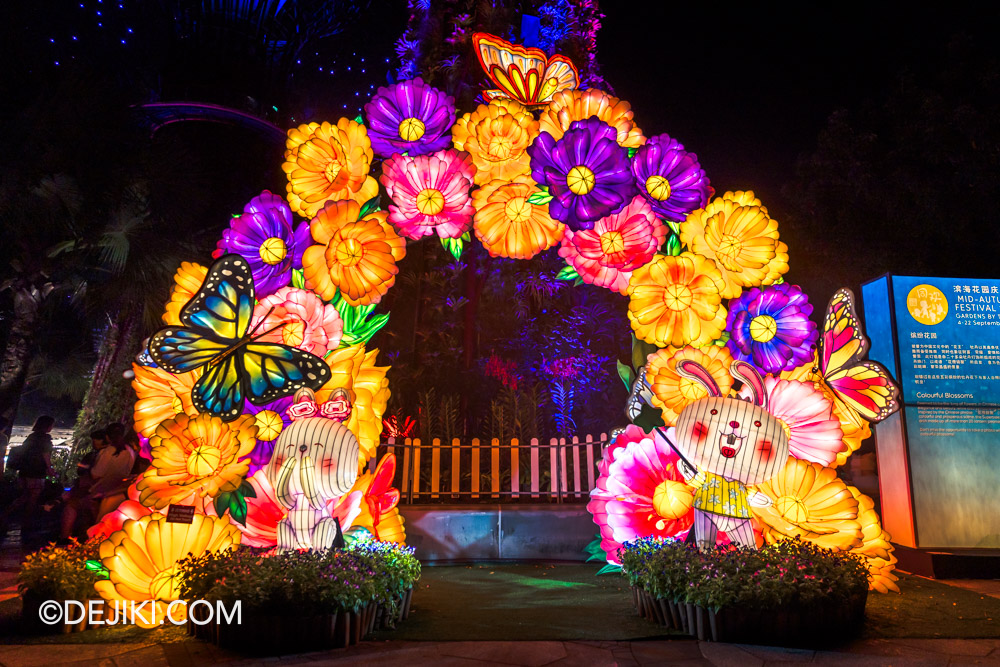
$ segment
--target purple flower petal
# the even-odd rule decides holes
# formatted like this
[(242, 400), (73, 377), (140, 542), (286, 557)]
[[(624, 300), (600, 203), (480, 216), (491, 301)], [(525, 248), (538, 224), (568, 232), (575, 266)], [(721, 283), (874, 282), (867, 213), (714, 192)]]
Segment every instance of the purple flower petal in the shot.
[[(406, 153), (411, 156), (433, 153), (451, 146), (451, 128), (455, 121), (454, 98), (416, 78), (386, 87), (379, 88), (375, 96), (365, 107), (369, 138), (374, 152), (382, 157), (390, 157), (395, 153)], [(400, 122), (413, 117), (424, 124), (424, 132), (413, 141), (404, 140), (399, 133)]]
[[(780, 284), (760, 289), (756, 288), (749, 290), (730, 302), (727, 323), (730, 338), (727, 344), (735, 358), (750, 362), (765, 372), (774, 374), (800, 366), (811, 358), (818, 335), (816, 324), (809, 320), (812, 308), (803, 292), (796, 285)], [(773, 337), (767, 340), (754, 340), (750, 330), (755, 320), (764, 317), (771, 318), (776, 331)]]
[[(291, 211), (284, 199), (265, 190), (246, 205), (243, 214), (232, 219), (229, 228), (223, 231), (222, 236), (213, 255), (217, 257), (230, 253), (238, 254), (248, 261), (253, 276), (256, 295), (258, 299), (274, 292), (290, 283), (292, 268), (301, 265), (302, 254), (311, 242), (307, 224), (300, 225), (299, 229), (293, 232), (293, 219)], [(278, 253), (261, 252), (261, 248), (270, 239), (278, 239), (273, 243)], [(265, 255), (278, 259), (272, 263), (263, 261)]]
[[(707, 206), (710, 187), (709, 180), (700, 166), (694, 153), (687, 152), (681, 144), (663, 133), (649, 139), (646, 144), (639, 148), (631, 163), (631, 171), (639, 191), (658, 215), (668, 220), (682, 222), (690, 211)], [(670, 188), (670, 195), (662, 200), (653, 197), (647, 188), (647, 182), (653, 175), (665, 178)]]

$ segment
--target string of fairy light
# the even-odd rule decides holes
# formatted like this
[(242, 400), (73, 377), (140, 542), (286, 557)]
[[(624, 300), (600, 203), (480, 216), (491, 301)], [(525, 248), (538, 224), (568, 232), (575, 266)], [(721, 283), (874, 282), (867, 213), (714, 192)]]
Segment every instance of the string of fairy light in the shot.
[[(161, 37), (171, 28), (152, 18), (157, 15), (144, 2), (132, 0), (77, 0), (70, 10), (55, 16), (35, 15), (32, 19), (36, 24), (24, 27), (30, 32), (40, 32), (46, 44), (40, 53), (46, 65), (57, 69), (102, 52), (107, 59), (129, 58), (138, 63), (147, 47), (162, 43)], [(323, 102), (325, 109), (354, 114), (361, 113), (363, 107), (380, 86), (387, 84), (392, 59), (384, 56), (388, 48), (379, 41), (359, 38), (350, 52), (342, 52), (345, 33), (318, 42), (294, 61), (289, 77), (300, 90), (311, 91), (315, 86), (330, 99)], [(175, 25), (182, 18), (174, 16)], [(336, 86), (329, 85), (332, 80), (336, 80)]]

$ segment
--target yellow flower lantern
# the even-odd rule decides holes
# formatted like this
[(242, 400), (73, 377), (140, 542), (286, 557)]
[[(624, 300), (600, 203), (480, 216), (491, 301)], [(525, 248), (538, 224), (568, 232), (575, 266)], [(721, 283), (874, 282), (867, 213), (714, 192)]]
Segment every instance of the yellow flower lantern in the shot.
[(538, 133), (538, 122), (528, 110), (516, 101), (509, 99), (494, 99), (487, 105), (480, 105), (474, 112), (465, 114), (458, 119), (452, 130), (453, 142), (456, 150), (469, 152), (477, 169), (474, 181), (477, 185), (484, 185), (493, 180), (509, 181), (518, 176), (530, 173), (529, 158), (526, 150)]
[(390, 393), (386, 376), (389, 366), (375, 366), (378, 349), (366, 352), (363, 345), (355, 345), (334, 350), (326, 359), (333, 376), (315, 395), (318, 403), (326, 402), (337, 388), (344, 388), (353, 394), (351, 415), (346, 423), (359, 442), (362, 466), (374, 455), (382, 432), (382, 419)]
[(528, 198), (540, 190), (528, 175), (519, 175), (509, 181), (494, 180), (473, 191), (472, 200), (475, 208), (474, 225), (475, 234), (491, 256), (518, 259), (529, 259), (560, 242), (565, 232), (565, 224), (551, 219), (546, 204), (532, 204)]
[(738, 297), (743, 288), (765, 285), (775, 281), (787, 268), (787, 253), (779, 257), (778, 225), (751, 192), (728, 192), (712, 201), (705, 208), (693, 211), (681, 225), (679, 238), (691, 251), (712, 259), (720, 268), (725, 284), (721, 295), (729, 300)]
[(761, 524), (764, 539), (769, 545), (785, 539), (798, 537), (835, 551), (847, 551), (861, 545), (863, 536), (861, 526), (858, 520), (859, 502), (834, 470), (806, 460), (789, 457), (785, 467), (774, 477), (755, 488), (772, 499), (772, 505), (764, 508), (750, 507)]
[(182, 262), (174, 276), (174, 286), (172, 287), (170, 299), (166, 305), (162, 320), (167, 325), (180, 326), (180, 312), (187, 303), (195, 294), (203, 283), (208, 272), (208, 268), (196, 263)]
[(859, 508), (858, 520), (862, 530), (863, 543), (853, 549), (851, 553), (864, 557), (871, 576), (870, 589), (884, 593), (891, 591), (900, 592), (897, 584), (898, 578), (893, 573), (897, 559), (893, 553), (894, 549), (890, 542), (891, 537), (882, 527), (879, 517), (874, 508), (874, 501), (851, 485), (847, 487), (858, 502)]
[(714, 263), (699, 255), (686, 252), (675, 257), (656, 254), (651, 262), (634, 271), (629, 282), (628, 292), (629, 296), (628, 317), (637, 337), (660, 347), (702, 346), (718, 338), (724, 329), (726, 320), (726, 310), (722, 303), (721, 291), (724, 287), (721, 273)]
[(183, 374), (174, 374), (162, 369), (133, 364), (134, 377), (132, 381), (132, 388), (136, 392), (137, 400), (134, 406), (134, 425), (137, 432), (147, 438), (151, 437), (159, 424), (180, 414), (185, 414), (192, 417), (198, 414), (192, 403), (191, 392), (194, 385), (202, 374), (202, 368)]
[(239, 486), (248, 472), (249, 462), (246, 458), (256, 445), (257, 428), (254, 415), (244, 415), (231, 422), (225, 422), (214, 416), (202, 414), (192, 418), (183, 413), (160, 424), (150, 439), (152, 451), (152, 464), (137, 483), (141, 503), (161, 510), (171, 504), (194, 504), (197, 499), (213, 498), (223, 491), (233, 491)]
[(539, 131), (550, 133), (555, 139), (561, 138), (573, 122), (584, 120), (594, 116), (617, 130), (617, 144), (627, 148), (637, 148), (645, 143), (646, 139), (639, 127), (634, 123), (634, 115), (629, 103), (599, 90), (567, 90), (554, 94), (551, 101), (541, 115), (539, 121)]
[[(217, 518), (195, 513), (192, 523), (168, 523), (164, 515), (154, 514), (125, 522), (121, 530), (117, 531), (100, 545), (101, 564), (108, 570), (108, 578), (95, 583), (95, 589), (106, 600), (119, 604), (119, 617), (125, 609), (128, 620), (132, 620), (131, 603), (136, 603), (135, 622), (143, 627), (159, 627), (159, 623), (150, 623), (151, 619), (165, 620), (169, 603), (179, 599), (179, 582), (177, 562), (185, 557), (225, 551), (241, 543), (241, 532), (226, 518)], [(170, 611), (172, 621), (183, 621), (185, 609), (184, 605), (175, 605)], [(149, 603), (153, 605), (140, 608), (138, 603)]]
[(372, 213), (359, 220), (360, 206), (355, 201), (338, 201), (328, 203), (309, 224), (313, 239), (317, 244), (306, 249), (303, 258), (305, 285), (328, 301), (334, 298), (338, 289), (346, 302), (355, 306), (377, 303), (394, 283), (398, 269), (397, 264), (405, 255), (405, 241), (387, 221), (388, 213), (384, 211)]
[(282, 167), (288, 177), (287, 198), (292, 211), (310, 219), (329, 201), (347, 199), (363, 204), (378, 194), (378, 183), (368, 175), (373, 155), (371, 144), (365, 126), (347, 118), (342, 118), (335, 124), (325, 123), (310, 123), (289, 130), (286, 142), (285, 161)]

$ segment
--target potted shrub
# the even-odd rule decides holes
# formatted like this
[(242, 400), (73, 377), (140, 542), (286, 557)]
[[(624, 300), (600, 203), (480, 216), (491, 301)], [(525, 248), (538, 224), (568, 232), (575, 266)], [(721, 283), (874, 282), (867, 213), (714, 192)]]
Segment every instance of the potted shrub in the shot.
[(100, 539), (93, 539), (83, 543), (74, 540), (64, 546), (50, 545), (26, 556), (17, 579), (18, 590), (22, 598), (22, 625), (27, 631), (42, 632), (74, 632), (86, 629), (86, 614), (80, 622), (70, 624), (63, 622), (53, 625), (43, 623), (39, 616), (40, 606), (49, 599), (62, 603), (69, 600), (79, 601), (86, 606), (90, 600), (99, 598), (94, 589), (94, 583), (108, 575), (97, 563)]
[(304, 551), (282, 553), (242, 546), (228, 552), (187, 559), (180, 564), (182, 597), (188, 601), (205, 600), (213, 604), (220, 601), (228, 610), (237, 601), (241, 602), (242, 622), (237, 626), (214, 621), (206, 623), (208, 609), (193, 607), (189, 614), (189, 633), (225, 647), (256, 653), (271, 653), (343, 647), (356, 643), (375, 627), (379, 608), (389, 617), (387, 624), (394, 624), (406, 602), (406, 592), (419, 576), (419, 564), (408, 548), (367, 541), (342, 550)]
[(832, 641), (855, 635), (861, 627), (868, 590), (868, 571), (861, 560), (848, 554), (836, 553), (799, 540), (790, 540), (756, 550), (727, 546), (704, 552), (677, 541), (650, 538), (626, 544), (620, 555), (624, 571), (633, 587), (633, 599), (640, 614), (665, 626), (710, 640), (788, 644), (825, 638)]

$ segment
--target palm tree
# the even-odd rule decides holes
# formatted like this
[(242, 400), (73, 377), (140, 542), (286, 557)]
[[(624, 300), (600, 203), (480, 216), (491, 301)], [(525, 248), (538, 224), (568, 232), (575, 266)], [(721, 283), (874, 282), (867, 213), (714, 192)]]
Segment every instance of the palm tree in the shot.
[(74, 179), (64, 174), (46, 176), (31, 186), (23, 176), (7, 171), (0, 178), (0, 226), (10, 231), (3, 246), (3, 263), (7, 268), (0, 289), (6, 299), (8, 327), (3, 357), (0, 363), (0, 416), (13, 423), (39, 337), (49, 318), (58, 314), (59, 297), (74, 297), (80, 291), (73, 260), (55, 260), (48, 251), (56, 241), (77, 230), (81, 208), (80, 191)]

